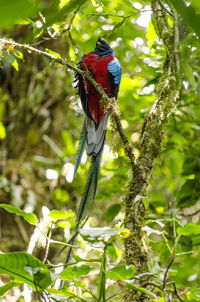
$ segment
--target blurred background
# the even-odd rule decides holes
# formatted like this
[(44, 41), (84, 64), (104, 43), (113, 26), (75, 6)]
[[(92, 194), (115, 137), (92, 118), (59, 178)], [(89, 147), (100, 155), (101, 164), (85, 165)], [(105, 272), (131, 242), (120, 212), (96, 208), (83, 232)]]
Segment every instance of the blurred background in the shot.
[[(10, 204), (26, 211), (35, 213), (42, 224), (44, 233), (48, 231), (48, 212), (54, 209), (76, 212), (84, 189), (89, 163), (85, 153), (75, 180), (72, 181), (76, 153), (81, 129), (84, 117), (75, 85), (73, 72), (41, 55), (2, 43), (0, 39), (0, 190), (0, 202)], [(111, 45), (122, 67), (122, 80), (117, 104), (120, 112), (122, 125), (131, 143), (136, 159), (139, 155), (140, 135), (144, 119), (156, 98), (155, 94), (165, 57), (165, 50), (157, 32), (150, 1), (96, 0), (86, 1), (64, 0), (42, 1), (11, 0), (0, 3), (0, 37), (10, 38), (19, 43), (26, 44), (70, 60), (75, 66), (84, 54), (94, 49), (97, 38), (101, 36)], [(190, 252), (176, 258), (170, 274), (182, 291), (188, 288), (191, 296), (198, 291), (200, 276), (199, 258), (200, 254), (199, 218), (200, 198), (200, 90), (199, 86), (200, 52), (198, 33), (191, 23), (193, 16), (189, 10), (187, 18), (180, 16), (181, 58), (181, 71), (183, 78), (180, 99), (165, 131), (162, 154), (156, 163), (151, 182), (148, 188), (149, 213), (147, 224), (144, 228), (152, 255), (151, 270), (162, 274), (170, 255), (168, 246), (173, 247), (173, 224), (177, 228), (188, 223), (198, 228), (184, 233), (179, 242), (178, 253)], [(123, 146), (114, 128), (110, 122), (102, 162), (95, 205), (88, 225), (98, 227), (120, 225), (123, 221), (123, 198), (127, 190), (129, 178), (129, 162), (125, 156)], [(35, 228), (28, 224), (20, 217), (0, 209), (0, 248), (2, 252), (25, 251), (30, 247), (30, 240)], [(67, 241), (70, 237), (70, 228), (74, 226), (75, 218), (72, 214), (52, 231), (54, 240)], [(43, 257), (45, 242), (41, 239), (34, 245), (33, 254), (39, 258)], [(116, 243), (117, 257), (121, 260), (123, 248), (122, 238)], [(52, 245), (49, 256), (50, 260), (61, 246)], [(199, 7), (198, 1), (189, 1), (190, 6), (198, 11)], [(173, 25), (173, 18), (167, 15), (169, 26)], [(82, 252), (86, 257), (88, 252), (83, 244)]]

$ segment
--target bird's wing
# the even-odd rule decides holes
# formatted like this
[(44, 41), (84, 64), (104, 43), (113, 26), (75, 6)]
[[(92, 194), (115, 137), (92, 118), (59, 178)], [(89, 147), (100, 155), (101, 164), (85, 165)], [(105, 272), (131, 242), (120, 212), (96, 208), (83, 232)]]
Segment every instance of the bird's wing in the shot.
[[(78, 88), (78, 94), (80, 97), (81, 102), (82, 106), (84, 112), (88, 118), (94, 121), (92, 116), (88, 108), (88, 99), (87, 92), (85, 88), (85, 85), (83, 77), (78, 73), (76, 73), (75, 80), (77, 83), (76, 88)], [(82, 70), (83, 70), (82, 65), (83, 61), (84, 63), (85, 56), (86, 55), (84, 55), (81, 60), (78, 64), (77, 67)]]
[(117, 100), (121, 78), (121, 67), (119, 62), (117, 58), (114, 58), (113, 60), (108, 63), (108, 70), (111, 75), (112, 86), (112, 90), (111, 93)]

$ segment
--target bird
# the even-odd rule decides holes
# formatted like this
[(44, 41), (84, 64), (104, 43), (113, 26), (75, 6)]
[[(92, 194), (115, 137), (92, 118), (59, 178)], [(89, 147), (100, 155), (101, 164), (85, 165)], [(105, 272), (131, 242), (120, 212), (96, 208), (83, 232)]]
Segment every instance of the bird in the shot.
[[(87, 221), (89, 217), (94, 204), (96, 194), (100, 163), (105, 141), (108, 122), (111, 111), (104, 112), (104, 109), (101, 103), (101, 96), (92, 83), (80, 73), (76, 73), (75, 80), (83, 111), (84, 111), (85, 117), (80, 137), (74, 171), (74, 177), (75, 177), (85, 149), (86, 149), (88, 155), (91, 159), (87, 180), (78, 211), (76, 220), (75, 233), (68, 243), (73, 244), (79, 229), (83, 227)], [(112, 48), (103, 38), (99, 37), (97, 41), (94, 50), (84, 55), (78, 64), (78, 68), (83, 71), (89, 71), (91, 75), (98, 84), (100, 84), (109, 98), (113, 97), (117, 100), (121, 78), (121, 67), (118, 59), (114, 56), (114, 52)], [(70, 247), (66, 262), (69, 260), (72, 249)], [(86, 212), (89, 212), (88, 216), (86, 218)]]
[[(87, 155), (91, 157), (91, 162), (86, 185), (79, 208), (77, 218), (77, 224), (79, 225), (84, 216), (90, 202), (92, 201), (92, 205), (93, 205), (96, 193), (100, 162), (106, 136), (106, 131), (110, 114), (110, 110), (105, 113), (101, 101), (101, 96), (94, 86), (88, 79), (84, 78), (81, 74), (77, 73), (76, 76), (78, 92), (83, 110), (85, 114), (85, 118), (80, 138), (74, 172), (74, 178), (76, 174), (85, 148), (87, 151)], [(94, 50), (83, 56), (78, 66), (81, 70), (88, 70), (96, 82), (102, 86), (108, 97), (117, 99), (118, 96), (121, 78), (121, 67), (119, 61), (114, 55), (114, 51), (110, 46), (103, 38), (99, 37), (97, 41)]]

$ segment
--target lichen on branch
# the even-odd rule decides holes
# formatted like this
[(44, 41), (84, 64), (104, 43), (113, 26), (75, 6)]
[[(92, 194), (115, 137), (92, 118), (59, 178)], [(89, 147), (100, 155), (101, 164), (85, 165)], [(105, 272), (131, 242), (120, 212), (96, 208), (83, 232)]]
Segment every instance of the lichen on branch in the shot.
[[(163, 63), (163, 73), (159, 80), (158, 87), (156, 93), (157, 98), (149, 112), (144, 122), (142, 129), (141, 138), (140, 155), (134, 168), (134, 173), (129, 185), (129, 189), (125, 198), (125, 227), (131, 231), (130, 236), (125, 241), (126, 259), (127, 265), (134, 264), (138, 274), (148, 272), (149, 252), (142, 229), (144, 225), (144, 219), (148, 212), (148, 208), (141, 198), (146, 195), (146, 189), (150, 181), (155, 163), (156, 158), (160, 155), (162, 148), (162, 143), (164, 135), (164, 126), (166, 125), (179, 97), (181, 79), (180, 70), (179, 45), (178, 26), (178, 19), (177, 14), (173, 7), (170, 7), (171, 13), (174, 19), (173, 28), (168, 25), (164, 3), (160, 0), (151, 0), (152, 7), (158, 30), (166, 51), (165, 61)], [(148, 301), (148, 296), (140, 293), (132, 291), (126, 294), (125, 301)], [(137, 282), (141, 287), (141, 281)], [(148, 281), (145, 286), (148, 288)]]

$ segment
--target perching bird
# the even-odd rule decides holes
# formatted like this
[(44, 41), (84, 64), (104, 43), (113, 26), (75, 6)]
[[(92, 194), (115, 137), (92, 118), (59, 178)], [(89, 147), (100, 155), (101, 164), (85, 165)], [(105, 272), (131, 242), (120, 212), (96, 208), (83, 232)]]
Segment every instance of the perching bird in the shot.
[[(110, 113), (109, 111), (105, 113), (101, 103), (101, 96), (93, 85), (88, 80), (78, 73), (76, 75), (78, 93), (80, 97), (83, 110), (85, 114), (85, 119), (81, 134), (75, 165), (74, 176), (75, 176), (81, 160), (85, 148), (87, 148), (87, 155), (92, 157), (87, 181), (81, 202), (78, 211), (75, 232), (69, 243), (73, 243), (79, 229), (83, 227), (89, 217), (92, 208), (94, 203), (96, 193), (100, 162), (106, 135), (106, 131)], [(114, 52), (107, 42), (101, 38), (98, 38), (95, 49), (84, 56), (83, 57), (78, 66), (81, 70), (89, 70), (95, 81), (101, 85), (108, 97), (115, 97), (117, 100), (121, 78), (121, 68), (118, 60), (114, 56)], [(71, 248), (68, 253), (66, 264), (68, 262), (71, 252)], [(86, 212), (89, 213), (86, 219)]]
[[(110, 112), (105, 113), (101, 103), (101, 96), (93, 85), (88, 80), (77, 73), (76, 77), (78, 82), (77, 84), (79, 97), (80, 96), (82, 107), (86, 116), (83, 127), (80, 139), (76, 160), (74, 175), (75, 176), (83, 154), (85, 147), (87, 147), (87, 155), (91, 157), (91, 163), (86, 185), (77, 216), (77, 225), (84, 219), (85, 213), (88, 209), (88, 205), (91, 203), (91, 208), (95, 199), (100, 162), (105, 140), (107, 126), (109, 118)], [(121, 69), (119, 61), (114, 56), (113, 50), (106, 41), (101, 38), (96, 41), (96, 46), (94, 50), (83, 56), (83, 57), (78, 67), (83, 70), (89, 70), (95, 81), (101, 85), (108, 97), (115, 97), (117, 100), (121, 78)]]

